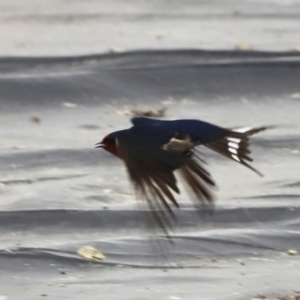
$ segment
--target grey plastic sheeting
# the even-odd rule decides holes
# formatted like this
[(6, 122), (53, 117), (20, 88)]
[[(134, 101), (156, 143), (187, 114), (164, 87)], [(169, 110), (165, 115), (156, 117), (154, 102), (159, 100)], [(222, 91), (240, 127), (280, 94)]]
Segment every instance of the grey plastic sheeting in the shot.
[(13, 0), (1, 0), (0, 7), (0, 23), (1, 27), (0, 38), (0, 56), (56, 56), (101, 53), (111, 51), (127, 51), (139, 49), (214, 49), (222, 49), (249, 48), (257, 50), (280, 51), (299, 50), (300, 4), (299, 0), (212, 0), (208, 1), (190, 0), (132, 0), (128, 1), (122, 0), (109, 1), (105, 0), (78, 0), (74, 1), (58, 0), (31, 0), (27, 1)]
[[(290, 249), (300, 250), (300, 171), (300, 141), (299, 128), (300, 106), (300, 55), (289, 53), (206, 51), (186, 51), (152, 51), (68, 58), (9, 58), (0, 60), (0, 198), (0, 272), (1, 294), (9, 299), (39, 299), (43, 296), (54, 299), (250, 299), (259, 294), (270, 296), (293, 293), (300, 289), (300, 257), (287, 255)], [(279, 125), (275, 128), (252, 138), (254, 165), (265, 175), (262, 179), (249, 170), (210, 151), (204, 151), (211, 172), (219, 186), (218, 199), (214, 213), (196, 213), (183, 189), (178, 199), (182, 208), (176, 212), (177, 222), (171, 243), (155, 230), (148, 228), (149, 212), (139, 210), (122, 163), (102, 150), (92, 148), (107, 133), (130, 126), (130, 109), (155, 109), (167, 107), (166, 118), (198, 118), (227, 127), (243, 125)], [(77, 255), (77, 250), (83, 245), (92, 245), (107, 256), (102, 263), (86, 261)]]

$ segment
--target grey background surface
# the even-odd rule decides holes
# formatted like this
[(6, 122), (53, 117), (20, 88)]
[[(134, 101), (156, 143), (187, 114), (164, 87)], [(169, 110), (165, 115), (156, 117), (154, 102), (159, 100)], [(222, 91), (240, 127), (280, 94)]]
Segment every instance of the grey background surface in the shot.
[(0, 4), (0, 41), (1, 45), (0, 54), (7, 56), (15, 55), (48, 56), (95, 54), (112, 50), (161, 49), (229, 49), (250, 47), (257, 50), (273, 50), (287, 51), (291, 49), (299, 49), (300, 9), (300, 1), (290, 0), (266, 0), (262, 1), (250, 0), (216, 0), (206, 1), (188, 0), (184, 1), (174, 0), (150, 0), (144, 1), (130, 0), (100, 1), (90, 0), (86, 1), (52, 0), (41, 1), (37, 0), (24, 1), (10, 0), (2, 0)]
[[(300, 106), (300, 56), (295, 48), (299, 42), (299, 1), (185, 1), (132, 1), (128, 2), (80, 1), (0, 1), (1, 43), (0, 78), (0, 296), (4, 299), (128, 299), (252, 299), (258, 294), (270, 297), (295, 294), (300, 288), (300, 256), (288, 256), (288, 249), (300, 250), (299, 184), (300, 152), (299, 126)], [(166, 107), (166, 118), (198, 118), (227, 127), (246, 125), (262, 125), (279, 124), (277, 128), (254, 137), (252, 145), (254, 164), (266, 177), (261, 178), (245, 168), (209, 151), (204, 151), (209, 169), (219, 185), (215, 214), (196, 214), (181, 184), (180, 210), (176, 211), (178, 227), (174, 229), (173, 246), (163, 238), (153, 239), (147, 227), (148, 211), (139, 211), (122, 163), (103, 151), (94, 149), (94, 144), (109, 132), (130, 126), (130, 109), (155, 109)], [(103, 263), (85, 261), (75, 253), (82, 245), (93, 245), (107, 256)], [(265, 51), (234, 51), (235, 46)]]

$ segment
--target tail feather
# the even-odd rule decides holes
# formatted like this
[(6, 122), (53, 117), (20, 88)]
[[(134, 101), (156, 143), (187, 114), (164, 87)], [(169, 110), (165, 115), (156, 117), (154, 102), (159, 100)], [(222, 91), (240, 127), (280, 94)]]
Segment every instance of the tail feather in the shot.
[(230, 130), (234, 132), (241, 133), (243, 133), (249, 136), (253, 135), (262, 131), (264, 131), (268, 129), (272, 129), (276, 127), (274, 126), (267, 126), (257, 127), (253, 127), (247, 126), (249, 127), (241, 127), (231, 128)]
[(250, 146), (250, 142), (249, 137), (255, 134), (270, 128), (272, 128), (275, 126), (264, 126), (262, 127), (244, 127), (234, 128), (230, 129), (229, 134), (221, 139), (211, 142), (205, 144), (205, 146), (243, 165), (254, 171), (256, 173), (261, 176), (264, 175), (246, 162), (251, 162), (254, 160), (248, 155), (251, 153)]

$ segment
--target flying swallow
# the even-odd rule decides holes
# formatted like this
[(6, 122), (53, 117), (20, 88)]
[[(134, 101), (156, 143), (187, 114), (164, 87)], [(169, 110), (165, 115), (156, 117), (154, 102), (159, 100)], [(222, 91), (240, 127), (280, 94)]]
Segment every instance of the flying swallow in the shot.
[(172, 206), (179, 208), (179, 204), (173, 193), (180, 193), (174, 172), (178, 170), (181, 176), (194, 195), (193, 199), (200, 204), (212, 204), (214, 199), (213, 191), (216, 184), (209, 173), (203, 166), (204, 161), (195, 154), (196, 147), (202, 145), (230, 159), (247, 167), (260, 175), (262, 174), (249, 164), (252, 160), (249, 147), (249, 136), (270, 128), (269, 126), (257, 127), (224, 128), (199, 120), (186, 119), (169, 121), (137, 117), (131, 120), (133, 126), (127, 129), (113, 132), (104, 137), (102, 141), (96, 144), (98, 148), (103, 148), (123, 161), (127, 169), (131, 181), (137, 193), (145, 198), (151, 210), (162, 228), (168, 227), (167, 217), (172, 215)]

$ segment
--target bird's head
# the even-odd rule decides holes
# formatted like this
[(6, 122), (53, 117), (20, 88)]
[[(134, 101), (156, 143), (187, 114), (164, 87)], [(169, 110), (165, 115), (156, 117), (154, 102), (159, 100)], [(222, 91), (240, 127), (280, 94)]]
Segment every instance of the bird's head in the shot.
[(111, 136), (112, 135), (106, 135), (102, 140), (102, 141), (96, 144), (96, 148), (102, 148), (107, 151), (118, 157), (119, 157), (118, 151), (117, 150), (116, 139)]

